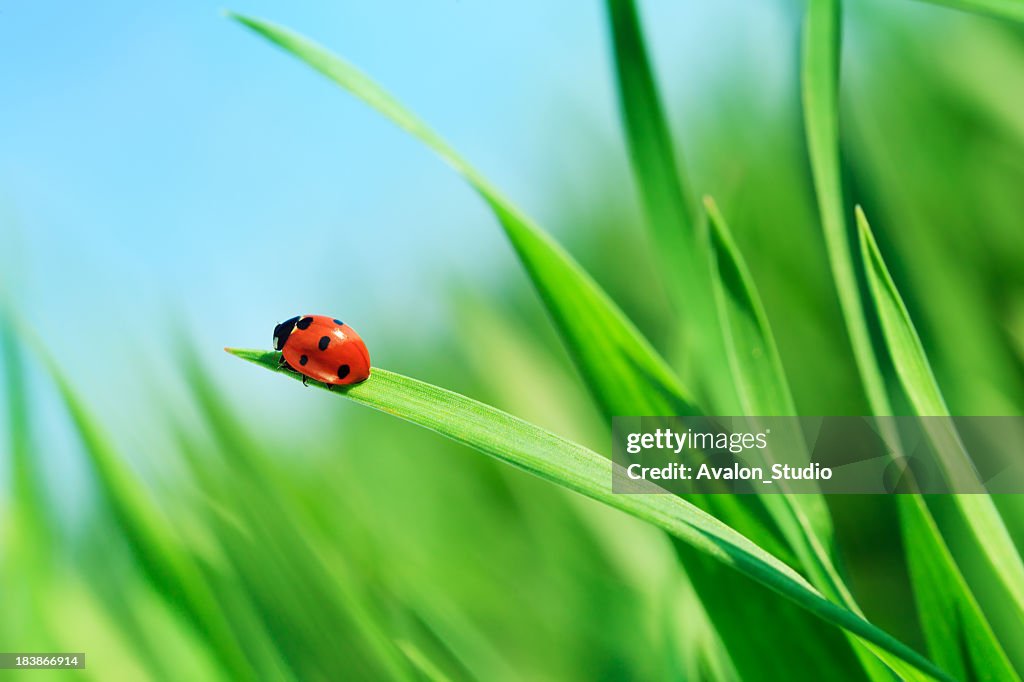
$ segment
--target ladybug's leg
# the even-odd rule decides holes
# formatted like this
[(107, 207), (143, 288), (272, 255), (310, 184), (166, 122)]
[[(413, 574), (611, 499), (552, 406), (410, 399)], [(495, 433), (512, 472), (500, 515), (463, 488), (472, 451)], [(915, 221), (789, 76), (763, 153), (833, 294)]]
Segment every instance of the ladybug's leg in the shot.
[(308, 382), (307, 384), (308, 379), (309, 378), (304, 375), (303, 374), (302, 382), (303, 386), (308, 386)]
[(329, 384), (324, 384), (325, 388), (329, 391), (333, 391), (333, 385)]

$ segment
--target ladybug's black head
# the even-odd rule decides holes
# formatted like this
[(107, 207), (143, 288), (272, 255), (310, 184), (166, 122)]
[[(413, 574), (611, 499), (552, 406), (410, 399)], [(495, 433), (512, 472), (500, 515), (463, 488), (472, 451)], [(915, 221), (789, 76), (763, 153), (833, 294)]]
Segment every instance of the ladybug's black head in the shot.
[(287, 340), (294, 329), (296, 323), (299, 319), (299, 315), (285, 321), (275, 327), (273, 335), (273, 345), (274, 349), (279, 351), (283, 349)]

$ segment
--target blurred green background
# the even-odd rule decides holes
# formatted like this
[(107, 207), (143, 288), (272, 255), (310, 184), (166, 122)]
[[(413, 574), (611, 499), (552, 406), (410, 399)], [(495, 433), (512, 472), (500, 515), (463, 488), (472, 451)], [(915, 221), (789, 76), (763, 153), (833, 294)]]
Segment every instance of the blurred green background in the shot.
[[(86, 651), (91, 679), (239, 679), (251, 665), (266, 679), (823, 679), (824, 669), (865, 679), (838, 629), (812, 620), (781, 597), (679, 546), (655, 529), (407, 424), (258, 372), (222, 353), (224, 344), (268, 348), (273, 324), (298, 313), (336, 314), (364, 334), (374, 363), (472, 396), (604, 453), (610, 436), (523, 271), (484, 206), (446, 167), (366, 108), (205, 5), (68, 7), (41, 3), (0, 9), (0, 50), (9, 105), (0, 110), (0, 212), (4, 296), (0, 651)], [(954, 414), (1020, 414), (1024, 405), (1024, 32), (1011, 24), (914, 2), (849, 1), (845, 6), (840, 138), (848, 203), (863, 204)], [(688, 365), (632, 179), (618, 115), (607, 23), (601, 3), (389, 3), (379, 6), (233, 6), (290, 25), (351, 58), (437, 128), (566, 246), (674, 366)], [(801, 2), (639, 3), (656, 72), (690, 185), (722, 206), (764, 301), (800, 414), (868, 414), (822, 243), (803, 130), (799, 78)], [(869, 620), (920, 651), (927, 649), (907, 574), (895, 500), (879, 496), (829, 498), (844, 577)], [(990, 618), (1018, 671), (1024, 660), (1020, 632), (996, 613)], [(1024, 502), (997, 500), (1018, 551), (1024, 541)], [(788, 633), (751, 631), (743, 648), (729, 634), (767, 619)], [(150, 514), (164, 533), (138, 538), (132, 518)], [(1000, 598), (982, 583), (974, 591), (984, 606)], [(897, 412), (910, 409), (894, 389)]]

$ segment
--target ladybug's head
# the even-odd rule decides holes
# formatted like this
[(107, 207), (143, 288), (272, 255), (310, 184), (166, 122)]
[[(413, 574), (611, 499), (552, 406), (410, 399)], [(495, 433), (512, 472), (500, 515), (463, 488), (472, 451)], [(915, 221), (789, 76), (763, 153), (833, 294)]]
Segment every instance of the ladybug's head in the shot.
[(275, 327), (273, 334), (273, 348), (279, 351), (283, 349), (287, 340), (294, 329), (296, 323), (299, 319), (299, 315), (285, 321)]

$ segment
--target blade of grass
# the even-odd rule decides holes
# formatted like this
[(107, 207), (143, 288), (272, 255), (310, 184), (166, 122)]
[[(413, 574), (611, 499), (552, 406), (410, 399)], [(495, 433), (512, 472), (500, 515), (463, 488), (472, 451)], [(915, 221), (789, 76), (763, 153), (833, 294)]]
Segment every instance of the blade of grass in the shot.
[(922, 1), (964, 11), (1006, 20), (1024, 22), (1024, 2), (1020, 0), (922, 0)]
[[(774, 339), (762, 304), (744, 260), (732, 237), (724, 218), (712, 198), (706, 197), (705, 206), (710, 225), (711, 265), (715, 278), (714, 297), (718, 305), (725, 343), (740, 399), (741, 410), (747, 415), (795, 415), (796, 411)], [(812, 563), (806, 536), (813, 534), (821, 543), (832, 545), (832, 524), (824, 499), (817, 495), (803, 495), (798, 498), (774, 495), (764, 498), (795, 549), (806, 563)], [(793, 438), (792, 447), (800, 447), (799, 438)], [(791, 505), (790, 513), (784, 510)], [(829, 563), (826, 555), (822, 561)]]
[(913, 586), (929, 651), (939, 665), (960, 679), (999, 680), (1011, 681), (1020, 679), (1013, 668), (958, 568), (922, 498), (917, 495), (898, 495), (903, 537)]
[(323, 47), (285, 28), (257, 19), (231, 14), (234, 19), (302, 61), (360, 99), (433, 150), (450, 165), (478, 192), (494, 213), (513, 246), (559, 331), (585, 382), (606, 415), (654, 415), (691, 414), (695, 412), (691, 399), (669, 367), (636, 328), (598, 285), (563, 248), (508, 200), (438, 135), (364, 74)]
[[(696, 256), (698, 222), (695, 204), (685, 178), (677, 165), (670, 131), (647, 52), (637, 9), (633, 0), (607, 0), (606, 5), (612, 34), (620, 109), (628, 142), (634, 173), (651, 229), (659, 246), (658, 251), (665, 273), (673, 273), (688, 262), (703, 272), (707, 270)], [(706, 282), (699, 282), (698, 286), (706, 287)]]
[[(332, 391), (338, 395), (417, 424), (523, 470), (621, 510), (679, 537), (698, 549), (790, 599), (821, 618), (860, 636), (862, 640), (899, 658), (898, 671), (911, 678), (923, 678), (920, 672), (945, 680), (951, 679), (927, 659), (849, 610), (824, 598), (796, 572), (726, 525), (676, 496), (653, 494), (616, 494), (611, 492), (612, 462), (588, 449), (492, 407), (453, 392), (378, 368), (366, 382)], [(231, 354), (298, 381), (301, 376), (281, 369), (279, 353), (255, 350), (227, 349)], [(319, 389), (328, 387), (313, 382)]]
[(802, 64), (802, 88), (806, 138), (821, 221), (831, 268), (855, 360), (870, 405), (875, 414), (885, 415), (892, 412), (864, 315), (846, 220), (840, 169), (839, 152), (838, 91), (841, 31), (841, 8), (839, 0), (808, 0), (803, 31)]
[(711, 197), (704, 197), (704, 205), (710, 228), (709, 252), (715, 280), (714, 297), (719, 306), (719, 315), (744, 415), (796, 415), (796, 410), (774, 338), (762, 302), (745, 261), (719, 208)]
[[(914, 325), (877, 246), (863, 211), (858, 206), (857, 217), (861, 247), (870, 286), (883, 332), (902, 386), (916, 413), (923, 417), (949, 417), (949, 412)], [(978, 547), (992, 570), (992, 579), (1001, 584), (1013, 601), (1016, 611), (1024, 620), (1024, 565), (1002, 520), (989, 495), (981, 494), (957, 494), (952, 496), (958, 510)], [(951, 480), (962, 480), (971, 470), (969, 458), (948, 420), (941, 420), (943, 427), (925, 429), (935, 445), (941, 463)]]
[[(1015, 239), (1017, 235), (1016, 178), (998, 170), (990, 155), (976, 156), (971, 152), (983, 140), (1017, 140), (1009, 116), (1020, 109), (1009, 105), (1014, 89), (996, 74), (1012, 77), (1021, 57), (1004, 24), (966, 20), (973, 25), (948, 51), (949, 59), (936, 61), (925, 38), (903, 25), (883, 68), (858, 74), (864, 92), (884, 93), (884, 97), (856, 97), (851, 115), (857, 136), (847, 147), (856, 170), (857, 184), (877, 199), (878, 208), (897, 229), (886, 232), (896, 253), (887, 256), (908, 300), (916, 289), (921, 317), (913, 319), (917, 329), (928, 342), (928, 360), (939, 376), (956, 377), (941, 390), (952, 413), (1011, 414), (1019, 411), (1021, 388), (1019, 375), (998, 321), (1006, 318), (1005, 300), (997, 304), (987, 298), (999, 263), (1016, 263)], [(1024, 635), (1019, 608), (994, 577), (986, 553), (978, 548), (953, 497), (929, 497), (927, 512), (935, 518), (965, 580), (989, 624), (1018, 670), (1024, 670)], [(1020, 539), (1024, 512), (1016, 496), (994, 496), (992, 500), (1012, 538)], [(982, 123), (966, 139), (950, 133), (959, 129), (965, 118)], [(984, 224), (981, 233), (960, 227)], [(893, 261), (901, 252), (906, 257), (899, 268)], [(871, 99), (886, 103), (872, 111)], [(958, 641), (967, 642), (971, 633), (964, 633)], [(947, 168), (958, 168), (960, 173), (949, 175)], [(920, 172), (904, 173), (911, 166)]]
[[(740, 407), (745, 415), (795, 415), (796, 411), (771, 329), (751, 275), (723, 216), (712, 199), (708, 196), (704, 201), (710, 227), (711, 267), (715, 277), (714, 297), (718, 305), (725, 343), (740, 399)], [(773, 496), (763, 498), (809, 571), (831, 581), (839, 581), (824, 546), (832, 546), (832, 525), (827, 507), (821, 495)], [(788, 447), (803, 448), (800, 434), (790, 434)]]
[(677, 315), (682, 319), (682, 335), (690, 368), (684, 375), (689, 382), (699, 387), (705, 402), (721, 414), (732, 414), (736, 402), (717, 331), (719, 327), (711, 300), (710, 274), (704, 257), (706, 237), (685, 177), (675, 158), (673, 141), (646, 48), (640, 19), (634, 0), (607, 0), (606, 4), (613, 43), (619, 106), (627, 139), (635, 181), (639, 190), (663, 278)]

